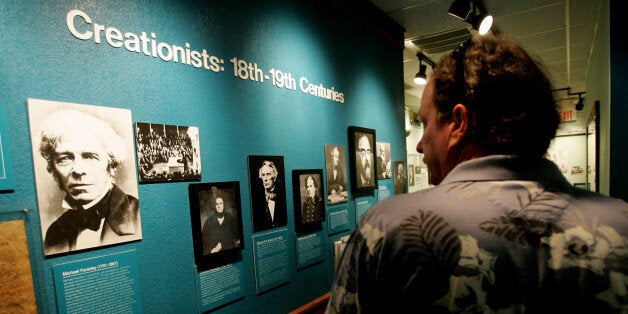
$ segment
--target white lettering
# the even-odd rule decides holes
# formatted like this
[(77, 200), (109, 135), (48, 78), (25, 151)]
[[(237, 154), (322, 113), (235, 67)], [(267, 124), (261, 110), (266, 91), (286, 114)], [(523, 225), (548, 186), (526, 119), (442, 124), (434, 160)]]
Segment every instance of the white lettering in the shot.
[(91, 24), (92, 22), (91, 18), (85, 13), (79, 10), (71, 10), (66, 17), (66, 23), (68, 28), (72, 35), (79, 39), (83, 40), (87, 40), (91, 38), (93, 33), (91, 31), (87, 31), (81, 34), (76, 28), (74, 22), (75, 17), (78, 16), (82, 17), (86, 24)]

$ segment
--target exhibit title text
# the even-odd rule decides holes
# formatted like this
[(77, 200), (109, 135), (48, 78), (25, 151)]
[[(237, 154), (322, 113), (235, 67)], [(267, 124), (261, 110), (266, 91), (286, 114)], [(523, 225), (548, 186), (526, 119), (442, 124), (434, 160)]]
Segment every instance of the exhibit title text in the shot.
[[(139, 35), (131, 32), (123, 32), (116, 28), (96, 23), (83, 11), (74, 9), (68, 12), (66, 19), (66, 24), (71, 34), (75, 37), (82, 40), (91, 40), (100, 45), (103, 41), (113, 48), (124, 47), (127, 51), (161, 59), (166, 62), (173, 62), (200, 68), (217, 73), (225, 72), (225, 59), (209, 54), (206, 49), (196, 50), (191, 48), (191, 44), (186, 42), (183, 46), (166, 43), (157, 40), (156, 33), (143, 32)], [(260, 83), (269, 82), (276, 88), (296, 91), (297, 87), (303, 93), (313, 96), (330, 100), (341, 103), (345, 102), (344, 94), (333, 87), (327, 87), (322, 84), (311, 83), (306, 77), (300, 77), (297, 81), (291, 73), (272, 68), (266, 72), (260, 68), (257, 63), (247, 61), (237, 57), (233, 57), (228, 60), (231, 64), (233, 69), (233, 76), (241, 79)]]

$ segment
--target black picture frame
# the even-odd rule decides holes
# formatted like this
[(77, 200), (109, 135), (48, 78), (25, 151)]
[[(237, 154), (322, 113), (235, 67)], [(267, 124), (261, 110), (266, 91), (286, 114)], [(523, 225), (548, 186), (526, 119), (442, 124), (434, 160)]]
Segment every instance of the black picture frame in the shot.
[[(292, 179), (295, 223), (295, 227), (298, 233), (309, 231), (320, 225), (326, 218), (326, 211), (324, 193), (323, 173), (322, 169), (303, 169), (292, 171)], [(312, 196), (309, 195), (310, 191), (314, 193)]]
[[(253, 232), (257, 232), (281, 227), (287, 225), (286, 187), (285, 183), (284, 160), (284, 156), (269, 156), (249, 155), (248, 160), (252, 224)], [(276, 174), (270, 192), (265, 189), (263, 176), (267, 175), (264, 169), (268, 170), (270, 168), (276, 170)], [(272, 215), (266, 211), (270, 202), (266, 196), (270, 196), (274, 207), (274, 211)]]
[[(348, 126), (348, 138), (349, 142), (352, 189), (353, 192), (363, 192), (376, 190), (378, 187), (378, 181), (376, 173), (375, 156), (376, 130), (372, 129), (355, 126)], [(359, 146), (363, 144), (364, 147)]]
[[(241, 260), (241, 252), (244, 248), (244, 244), (240, 188), (239, 181), (199, 183), (189, 185), (190, 210), (195, 258), (195, 262), (200, 269), (208, 269), (232, 263)], [(218, 198), (223, 200), (223, 211), (225, 215), (220, 225), (228, 228), (224, 230), (215, 230), (218, 219), (216, 208)], [(212, 251), (218, 247), (214, 243), (218, 240), (215, 236), (220, 236), (225, 240), (220, 242), (220, 246), (217, 251)], [(213, 223), (209, 219), (217, 219)]]

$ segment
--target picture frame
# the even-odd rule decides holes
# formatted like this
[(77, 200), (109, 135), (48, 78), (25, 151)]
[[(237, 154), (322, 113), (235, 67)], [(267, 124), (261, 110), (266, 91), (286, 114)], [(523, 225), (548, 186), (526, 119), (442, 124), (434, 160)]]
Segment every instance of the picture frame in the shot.
[[(139, 198), (136, 163), (134, 158), (133, 131), (131, 110), (128, 109), (27, 98), (28, 111), (40, 226), (45, 258), (55, 255), (69, 254), (142, 240), (141, 200)], [(105, 183), (86, 189), (76, 184), (76, 177), (67, 174), (78, 155), (88, 157), (99, 166), (84, 168), (82, 175)], [(95, 224), (94, 214), (87, 219), (76, 216), (77, 210), (84, 209), (84, 205), (90, 203), (92, 209), (105, 207), (105, 222), (99, 226)], [(90, 238), (75, 246), (79, 231), (88, 228), (102, 235)], [(71, 150), (65, 149), (57, 152), (56, 148), (67, 140), (75, 147)], [(121, 220), (115, 213), (128, 213), (128, 219)], [(120, 228), (127, 230), (129, 234), (119, 235), (114, 231)], [(97, 196), (105, 194), (110, 195), (106, 198)]]
[(375, 156), (376, 130), (372, 129), (355, 126), (348, 126), (349, 147), (351, 156), (350, 160), (352, 187), (352, 192), (364, 192), (376, 190), (378, 187), (378, 181), (376, 173)]
[(392, 169), (391, 152), (390, 143), (386, 142), (376, 142), (376, 157), (377, 161), (376, 165), (377, 177), (378, 180), (386, 179), (390, 179), (392, 176)]
[(394, 194), (403, 194), (408, 192), (408, 174), (407, 165), (406, 161), (393, 161), (394, 169), (394, 176), (393, 180), (394, 184)]
[(326, 220), (326, 213), (323, 184), (323, 173), (322, 169), (302, 169), (302, 170), (292, 170), (292, 178), (294, 209), (295, 225), (297, 232), (306, 232), (320, 225), (320, 223)]
[(249, 155), (248, 160), (252, 224), (253, 232), (257, 232), (281, 227), (287, 225), (287, 215), (286, 192), (284, 165), (284, 156), (263, 156)]
[(138, 175), (140, 183), (156, 183), (190, 181), (200, 181), (202, 175), (199, 131), (198, 127), (192, 126), (169, 125), (143, 122), (135, 122), (135, 129)]
[(190, 209), (195, 260), (198, 267), (202, 269), (208, 269), (232, 263), (241, 259), (241, 252), (244, 248), (244, 242), (241, 203), (240, 186), (238, 181), (229, 181), (227, 182), (195, 183), (188, 186), (190, 203)]
[(324, 145), (326, 165), (326, 176), (327, 182), (326, 186), (327, 190), (327, 201), (329, 205), (344, 203), (348, 202), (348, 185), (346, 161), (346, 151), (344, 146), (336, 145)]

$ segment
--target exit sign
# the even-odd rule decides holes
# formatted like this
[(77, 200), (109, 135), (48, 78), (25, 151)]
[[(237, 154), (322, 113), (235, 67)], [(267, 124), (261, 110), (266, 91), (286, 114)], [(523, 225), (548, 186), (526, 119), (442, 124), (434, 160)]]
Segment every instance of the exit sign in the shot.
[(571, 121), (575, 121), (576, 119), (576, 113), (574, 109), (569, 110), (563, 111), (561, 113), (561, 120), (564, 122)]

